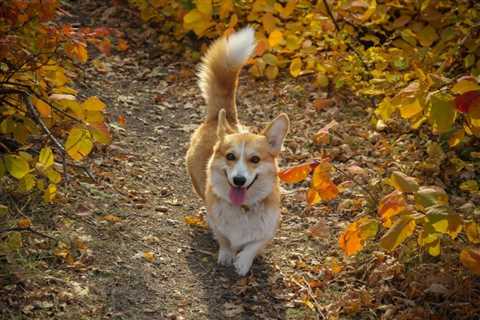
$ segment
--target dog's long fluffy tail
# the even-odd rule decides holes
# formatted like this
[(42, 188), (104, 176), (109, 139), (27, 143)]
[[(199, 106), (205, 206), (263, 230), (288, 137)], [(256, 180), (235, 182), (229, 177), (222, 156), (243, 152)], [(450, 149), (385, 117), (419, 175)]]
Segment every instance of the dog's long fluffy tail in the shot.
[(238, 79), (238, 75), (242, 67), (250, 57), (255, 48), (255, 39), (254, 30), (250, 27), (246, 27), (228, 37), (223, 37), (215, 41), (208, 50), (201, 63), (199, 73), (199, 86), (203, 96), (207, 104), (207, 121), (216, 120), (220, 109), (225, 109), (227, 118), (231, 124), (237, 124), (236, 95), (236, 91)]

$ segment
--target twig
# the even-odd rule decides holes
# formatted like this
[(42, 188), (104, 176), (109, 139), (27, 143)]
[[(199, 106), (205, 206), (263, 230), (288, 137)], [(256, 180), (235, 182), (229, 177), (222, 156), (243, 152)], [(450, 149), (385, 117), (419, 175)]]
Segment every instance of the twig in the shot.
[(25, 94), (24, 93), (23, 98), (24, 102), (28, 109), (34, 121), (39, 125), (62, 154), (62, 158), (64, 174), (64, 179), (65, 183), (68, 183), (67, 163), (66, 160), (66, 151), (62, 144), (54, 137), (38, 113), (38, 112), (31, 102), (30, 97)]
[[(337, 32), (341, 31), (340, 30), (340, 28), (333, 14), (327, 1), (328, 0), (323, 0), (324, 5), (327, 11), (328, 16), (329, 16), (333, 23)], [(357, 57), (361, 63), (364, 68), (368, 70), (368, 66), (367, 65), (362, 58), (360, 54), (351, 44), (347, 42), (346, 44), (349, 49), (354, 52), (354, 53)]]
[(341, 169), (336, 165), (333, 163), (331, 163), (332, 166), (341, 173), (345, 176), (350, 179), (365, 192), (368, 197), (369, 195), (369, 197), (372, 202), (372, 204), (376, 204), (378, 203), (378, 199), (368, 188), (364, 187), (361, 183), (356, 180), (354, 176)]
[(35, 234), (39, 236), (47, 238), (54, 241), (57, 241), (57, 239), (50, 236), (42, 233), (33, 229), (30, 227), (25, 228), (17, 227), (12, 227), (14, 228), (0, 229), (0, 234), (3, 233), (17, 231), (21, 231), (19, 232), (26, 231)]

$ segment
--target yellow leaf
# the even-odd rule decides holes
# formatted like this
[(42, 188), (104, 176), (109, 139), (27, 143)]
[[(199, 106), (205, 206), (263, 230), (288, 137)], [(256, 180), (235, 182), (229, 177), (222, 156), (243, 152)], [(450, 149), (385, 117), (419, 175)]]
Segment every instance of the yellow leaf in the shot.
[(376, 0), (371, 0), (371, 1), (368, 8), (359, 18), (360, 21), (364, 22), (370, 18), (376, 11), (377, 7), (377, 3)]
[(265, 70), (265, 75), (267, 78), (267, 79), (271, 80), (275, 79), (278, 75), (279, 71), (277, 66), (273, 65), (269, 65)]
[(465, 232), (469, 241), (474, 244), (479, 244), (480, 242), (480, 225), (474, 222), (470, 222), (466, 224), (465, 228)]
[(268, 12), (264, 14), (262, 18), (262, 23), (263, 27), (267, 33), (271, 33), (275, 28), (276, 24), (276, 19), (271, 12)]
[(26, 174), (21, 180), (20, 178), (19, 191), (22, 192), (26, 192), (30, 191), (35, 187), (36, 183), (35, 177), (31, 174)]
[(212, 7), (212, 0), (196, 0), (196, 6), (198, 10), (199, 11), (204, 14), (211, 17), (213, 8)]
[(91, 139), (91, 135), (89, 131), (79, 127), (75, 127), (70, 130), (69, 135), (65, 144), (65, 148), (68, 154), (75, 160), (81, 160), (90, 153), (93, 147), (93, 143)]
[(106, 106), (98, 97), (94, 96), (92, 96), (82, 103), (82, 107), (84, 110), (93, 111), (104, 111), (106, 107)]
[(275, 30), (271, 33), (270, 34), (268, 40), (270, 47), (274, 47), (281, 43), (283, 39), (283, 34), (282, 32), (278, 30)]
[(478, 90), (480, 90), (480, 85), (476, 83), (477, 82), (471, 80), (463, 79), (464, 80), (460, 80), (452, 87), (451, 91), (456, 94), (462, 94), (466, 92)]
[(402, 215), (397, 220), (380, 241), (380, 245), (387, 250), (392, 251), (406, 239), (413, 234), (414, 230), (415, 230), (416, 224), (415, 220), (409, 215)]
[(154, 252), (150, 251), (144, 251), (143, 254), (144, 259), (151, 263), (155, 262), (155, 256)]
[(104, 216), (99, 219), (106, 221), (113, 223), (116, 223), (121, 221), (123, 220), (119, 217), (115, 215), (111, 214), (108, 214)]
[(17, 226), (20, 228), (27, 228), (31, 227), (32, 224), (30, 219), (25, 217), (21, 217), (17, 222)]
[(54, 162), (54, 156), (52, 151), (50, 147), (45, 147), (41, 149), (37, 165), (37, 169), (39, 167), (40, 170), (45, 170), (52, 166)]
[(35, 97), (33, 97), (32, 100), (33, 105), (34, 105), (40, 114), (43, 118), (50, 118), (52, 113), (51, 107), (47, 103), (42, 100), (38, 99)]
[(387, 182), (389, 184), (396, 189), (402, 192), (408, 193), (412, 193), (417, 191), (419, 188), (419, 183), (414, 179), (416, 178), (410, 177), (399, 171), (394, 171)]
[(480, 249), (476, 248), (466, 248), (461, 251), (460, 255), (460, 259), (463, 265), (469, 269), (469, 270), (478, 275), (480, 275)]
[(395, 106), (391, 103), (391, 100), (387, 97), (380, 102), (380, 103), (375, 111), (375, 114), (381, 118), (382, 120), (386, 122), (390, 120), (392, 115), (396, 110)]
[(416, 207), (422, 210), (432, 206), (439, 205), (444, 205), (448, 204), (448, 196), (446, 192), (442, 188), (434, 186), (421, 186), (415, 194)]
[(289, 69), (291, 75), (296, 78), (296, 77), (300, 75), (302, 66), (302, 62), (300, 58), (296, 58), (291, 61), (291, 63)]
[(22, 156), (8, 154), (4, 156), (5, 166), (10, 175), (11, 175), (17, 179), (22, 179), (28, 172), (29, 174), (30, 168), (28, 162)]
[(405, 104), (399, 107), (400, 113), (403, 118), (407, 119), (411, 118), (424, 110), (418, 98), (411, 103)]
[(193, 9), (184, 16), (183, 21), (183, 25), (186, 30), (193, 30), (197, 36), (202, 36), (207, 29), (212, 25), (211, 18), (210, 16), (204, 14), (197, 9)]
[(276, 66), (278, 65), (278, 58), (274, 55), (270, 53), (267, 53), (262, 57), (265, 62), (267, 65)]
[(454, 105), (454, 100), (446, 95), (440, 94), (436, 94), (431, 97), (430, 102), (431, 106), (429, 116), (432, 124), (438, 133), (444, 133), (450, 130), (452, 126), (455, 121), (455, 117), (456, 113)]
[(427, 25), (416, 35), (421, 45), (425, 47), (430, 47), (439, 37), (436, 31), (431, 25)]
[(322, 199), (319, 194), (315, 189), (309, 188), (307, 192), (306, 197), (307, 203), (311, 206), (320, 202)]
[(96, 123), (91, 123), (90, 126), (90, 131), (93, 137), (95, 142), (103, 144), (108, 144), (111, 142), (112, 138), (109, 128), (104, 122), (100, 122)]
[(475, 192), (479, 190), (478, 182), (475, 180), (469, 180), (462, 182), (459, 187), (462, 191)]
[(44, 173), (47, 178), (48, 178), (51, 183), (58, 184), (61, 180), (61, 176), (55, 169), (51, 168), (48, 168)]
[(454, 132), (450, 137), (448, 141), (448, 143), (450, 147), (454, 147), (458, 145), (463, 139), (465, 135), (465, 130), (462, 128)]
[(329, 142), (330, 136), (329, 130), (333, 128), (339, 124), (334, 120), (332, 120), (332, 121), (315, 133), (315, 134), (313, 138), (314, 143), (319, 144), (319, 145), (326, 144)]
[(46, 203), (51, 203), (55, 197), (57, 190), (57, 188), (55, 184), (49, 184), (49, 186), (44, 190), (43, 199)]
[(229, 13), (233, 11), (234, 9), (234, 5), (233, 0), (222, 0), (221, 5), (219, 11), (221, 20), (227, 17)]
[(186, 222), (188, 225), (203, 228), (207, 228), (208, 226), (204, 219), (205, 218), (201, 215), (188, 215), (184, 217), (185, 224)]

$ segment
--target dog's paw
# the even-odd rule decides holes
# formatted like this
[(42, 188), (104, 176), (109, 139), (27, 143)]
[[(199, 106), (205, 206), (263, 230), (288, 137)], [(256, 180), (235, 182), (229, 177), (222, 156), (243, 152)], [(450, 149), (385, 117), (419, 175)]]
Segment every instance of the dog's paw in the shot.
[(243, 276), (245, 276), (249, 271), (251, 267), (253, 262), (253, 258), (250, 254), (246, 254), (242, 252), (240, 252), (237, 256), (234, 262), (234, 266), (236, 271), (238, 275)]
[(219, 250), (217, 263), (220, 265), (222, 265), (226, 266), (231, 265), (234, 259), (234, 254), (229, 250), (220, 248), (222, 249)]

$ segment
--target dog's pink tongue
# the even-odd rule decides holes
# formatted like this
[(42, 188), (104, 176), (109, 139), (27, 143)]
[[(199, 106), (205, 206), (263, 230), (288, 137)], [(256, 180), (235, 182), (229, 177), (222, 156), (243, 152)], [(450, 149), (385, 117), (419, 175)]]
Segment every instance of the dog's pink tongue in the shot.
[(231, 188), (229, 194), (230, 199), (232, 203), (239, 206), (243, 204), (244, 200), (245, 200), (246, 190), (245, 188)]

